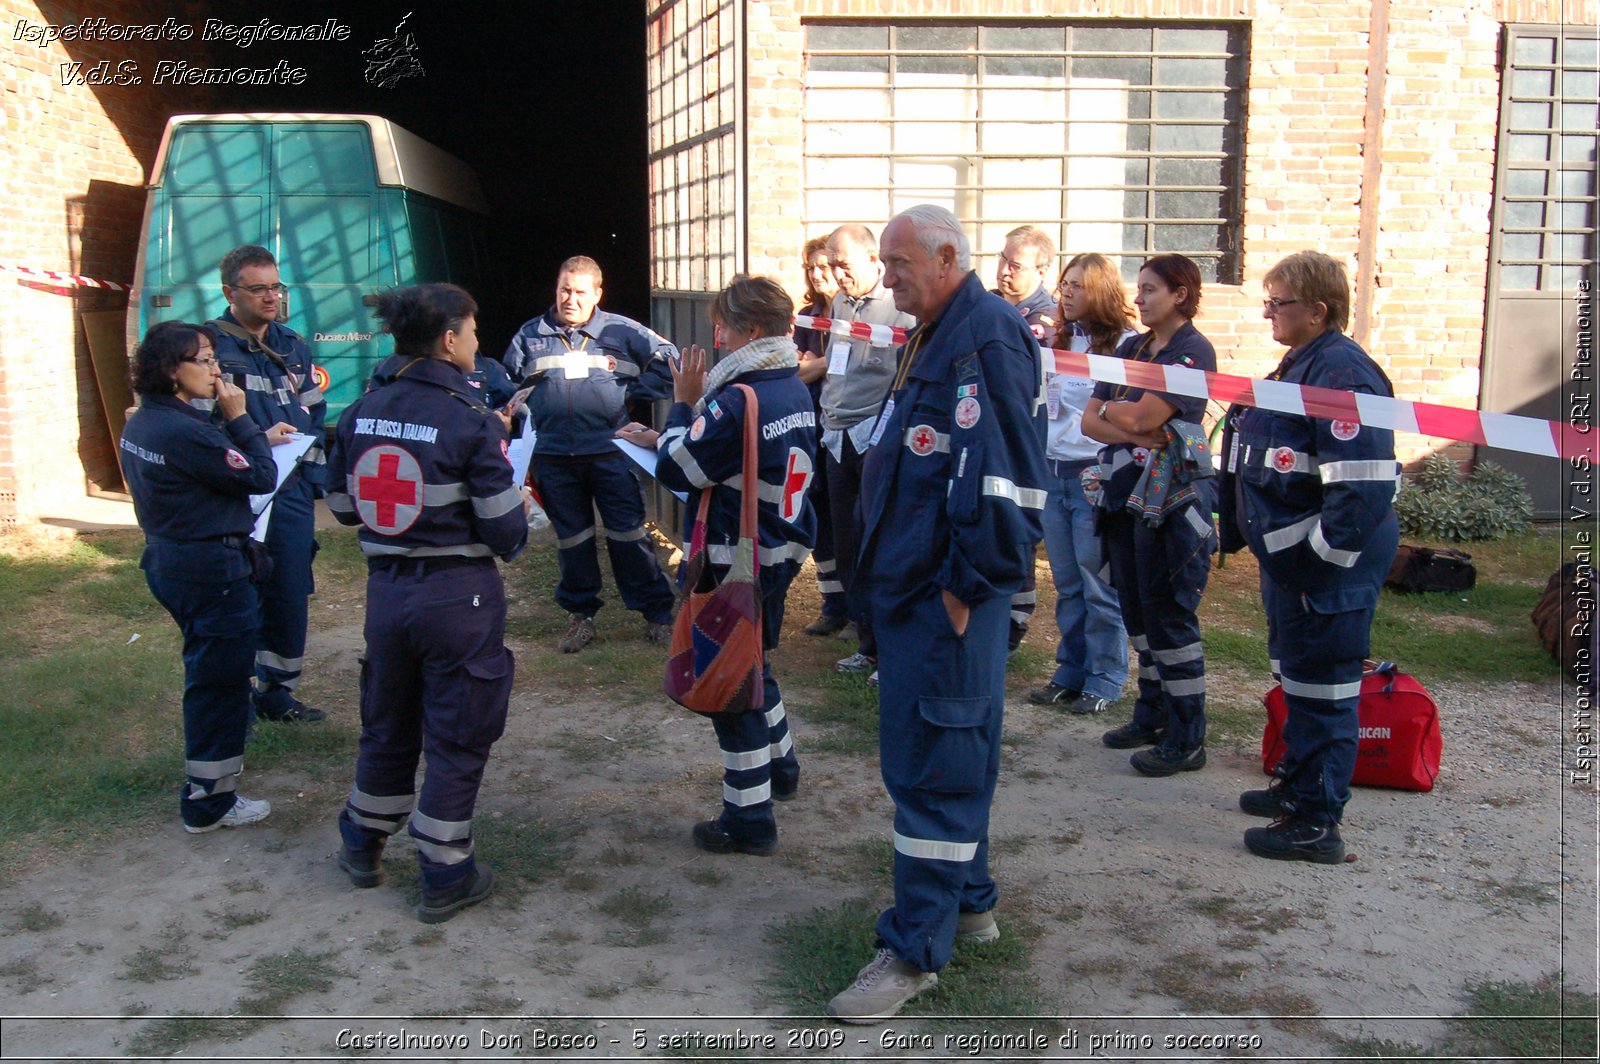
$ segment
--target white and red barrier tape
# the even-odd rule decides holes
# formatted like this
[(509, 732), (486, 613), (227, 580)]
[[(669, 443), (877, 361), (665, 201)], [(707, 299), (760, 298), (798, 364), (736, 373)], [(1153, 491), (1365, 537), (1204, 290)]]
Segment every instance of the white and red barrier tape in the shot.
[(74, 274), (42, 269), (19, 265), (0, 263), (0, 271), (6, 271), (20, 274), (26, 277), (57, 284), (103, 289), (120, 292), (127, 292), (131, 290), (131, 285)]
[[(1350, 422), (1548, 457), (1595, 457), (1600, 444), (1589, 426), (1410, 401), (1165, 365), (1160, 365), (1054, 349), (1055, 371), (1079, 377), (1303, 416)], [(796, 315), (795, 325), (882, 344), (905, 342), (907, 331), (895, 327)]]

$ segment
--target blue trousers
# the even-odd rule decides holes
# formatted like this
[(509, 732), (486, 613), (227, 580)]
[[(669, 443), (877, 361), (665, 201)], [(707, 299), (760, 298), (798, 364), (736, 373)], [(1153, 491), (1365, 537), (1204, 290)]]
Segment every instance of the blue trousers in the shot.
[(871, 618), (867, 591), (856, 586), (856, 563), (860, 553), (863, 519), (859, 509), (864, 453), (858, 452), (847, 434), (841, 444), (841, 459), (836, 460), (825, 447), (819, 447), (819, 454), (826, 455), (824, 473), (828, 483), (828, 494), (832, 510), (833, 554), (836, 570), (845, 593), (848, 614), (857, 627), (859, 652), (871, 656), (879, 654)]
[(938, 971), (951, 959), (960, 911), (984, 912), (994, 908), (999, 894), (987, 866), (989, 814), (998, 777), (1004, 701), (1005, 663), (1010, 603), (1002, 596), (972, 608), (965, 634), (955, 634), (937, 588), (909, 606), (876, 594), (870, 599), (880, 647), (880, 759), (884, 783), (895, 804), (895, 904), (880, 915), (876, 929), (879, 941), (906, 962), (924, 971)]
[[(416, 842), (423, 880), (429, 887), (444, 888), (471, 876), (474, 872), (472, 823), (476, 799), (492, 744), (503, 734), (514, 675), (514, 660), (504, 643), (505, 601), (502, 579), (492, 559), (479, 563), (431, 569), (426, 561), (400, 561), (372, 569), (368, 582), (365, 657), (362, 664), (360, 692), (362, 726), (354, 787), (339, 821), (343, 841), (354, 851), (376, 850), (405, 823)], [(426, 771), (419, 796), (415, 777), (420, 756), (426, 756)]]
[(1338, 823), (1349, 799), (1358, 746), (1358, 708), (1363, 665), (1370, 652), (1370, 632), (1375, 606), (1332, 612), (1318, 611), (1311, 598), (1271, 578), (1263, 567), (1259, 578), (1269, 626), (1268, 647), (1273, 669), (1283, 685), (1287, 713), (1283, 735), (1288, 749), (1274, 772), (1285, 779), (1288, 800), (1296, 812), (1318, 822)]
[[(1125, 511), (1101, 515), (1102, 542), (1108, 557), (1124, 624), (1139, 659), (1139, 696), (1133, 712), (1133, 722), (1146, 728), (1167, 730), (1161, 746), (1168, 753), (1187, 753), (1203, 745), (1206, 736), (1204, 651), (1196, 612), (1209, 575), (1214, 532), (1202, 533), (1179, 512), (1168, 515), (1162, 524), (1153, 528)], [(1209, 527), (1210, 506), (1205, 506), (1205, 521)]]
[(773, 673), (770, 656), (779, 643), (787, 588), (798, 566), (786, 562), (780, 569), (761, 569), (764, 656), (763, 663), (763, 709), (735, 715), (719, 715), (711, 718), (723, 760), (723, 830), (744, 841), (772, 839), (777, 831), (771, 796), (773, 782), (790, 789), (798, 782), (799, 768), (778, 683)]
[(314, 589), (312, 562), (317, 547), (314, 538), (314, 492), (311, 486), (297, 477), (286, 484), (274, 500), (265, 544), (274, 564), (272, 576), (259, 586), (260, 626), (255, 658), (256, 689), (254, 702), (256, 712), (270, 717), (290, 711), (295, 701), (294, 692), (302, 676), (308, 625), (308, 600)]
[(1044, 540), (1057, 596), (1055, 614), (1060, 637), (1056, 653), (1057, 666), (1051, 683), (1113, 701), (1120, 699), (1128, 671), (1128, 642), (1121, 615), (1117, 592), (1102, 576), (1105, 561), (1101, 541), (1095, 527), (1097, 511), (1085, 500), (1081, 479), (1072, 471), (1069, 476), (1052, 479), (1042, 517)]
[(599, 594), (602, 584), (595, 539), (597, 534), (596, 509), (603, 524), (611, 567), (626, 608), (642, 613), (649, 623), (670, 622), (675, 597), (657, 562), (652, 544), (644, 528), (645, 514), (639, 486), (628, 459), (619, 452), (589, 461), (568, 462), (534, 458), (534, 468), (543, 504), (557, 536), (560, 577), (556, 593), (557, 603), (567, 612), (593, 617), (605, 603)]
[(256, 646), (258, 605), (254, 586), (245, 578), (223, 583), (197, 582), (172, 578), (148, 569), (145, 577), (154, 597), (170, 613), (182, 632), (185, 681), (182, 703), (186, 782), (180, 790), (180, 814), (185, 824), (200, 828), (219, 820), (234, 805), (237, 776), (243, 767), (243, 754), (250, 713), (251, 665)]
[[(848, 617), (848, 609), (843, 582), (834, 553), (833, 515), (828, 488), (828, 478), (824, 467), (821, 475), (813, 477), (807, 496), (812, 503), (817, 517), (816, 540), (811, 556), (816, 569), (818, 588), (822, 600), (821, 615), (841, 619)], [(819, 456), (827, 452), (819, 446)]]

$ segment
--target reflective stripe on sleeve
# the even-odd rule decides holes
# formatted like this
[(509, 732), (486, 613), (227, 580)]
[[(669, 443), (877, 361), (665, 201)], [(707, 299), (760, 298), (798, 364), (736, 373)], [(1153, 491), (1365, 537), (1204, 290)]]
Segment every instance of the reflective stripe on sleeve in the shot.
[(1184, 513), (1185, 518), (1197, 534), (1202, 537), (1209, 535), (1214, 530), (1212, 523), (1199, 513), (1199, 507), (1191, 505), (1185, 508)]
[(1336, 549), (1327, 543), (1319, 520), (1310, 533), (1308, 539), (1309, 545), (1314, 552), (1325, 561), (1344, 568), (1353, 567), (1359, 559), (1361, 552)]
[(674, 440), (666, 449), (666, 455), (678, 465), (691, 485), (697, 488), (710, 487), (712, 483), (692, 456), (683, 440), (679, 438)]
[(357, 512), (351, 497), (347, 492), (329, 492), (326, 497), (327, 505), (332, 512), (337, 513), (353, 514)]
[(1328, 463), (1322, 466), (1320, 472), (1322, 482), (1326, 484), (1367, 481), (1372, 482), (1384, 482), (1397, 480), (1399, 476), (1398, 462), (1392, 460), (1351, 460)]
[(1044, 490), (1020, 487), (1009, 479), (993, 476), (984, 476), (982, 481), (983, 493), (987, 495), (1006, 498), (1024, 508), (1043, 509), (1047, 499), (1047, 494)]
[(1304, 540), (1319, 523), (1320, 513), (1310, 516), (1285, 527), (1266, 533), (1263, 537), (1264, 546), (1269, 553), (1276, 553), (1293, 546)]
[(472, 498), (471, 502), (474, 515), (483, 519), (492, 519), (513, 511), (521, 505), (521, 493), (515, 485), (489, 498)]

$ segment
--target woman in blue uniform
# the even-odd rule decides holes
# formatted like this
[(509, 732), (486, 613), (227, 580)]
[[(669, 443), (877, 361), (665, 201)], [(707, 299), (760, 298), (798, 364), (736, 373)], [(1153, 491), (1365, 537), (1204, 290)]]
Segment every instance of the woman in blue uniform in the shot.
[[(705, 530), (708, 560), (721, 576), (730, 564), (738, 537), (746, 397), (734, 384), (749, 385), (758, 400), (758, 550), (763, 646), (768, 655), (778, 645), (787, 590), (815, 541), (815, 516), (806, 494), (815, 477), (816, 420), (809, 393), (797, 375), (797, 351), (790, 337), (793, 302), (780, 284), (766, 277), (736, 277), (708, 308), (724, 356), (707, 374), (705, 351), (692, 347), (674, 373), (674, 403), (659, 435), (634, 422), (618, 432), (624, 439), (659, 450), (658, 480), (668, 488), (690, 492), (686, 513), (697, 514), (701, 491), (714, 490)], [(790, 800), (797, 792), (799, 768), (770, 656), (763, 656), (764, 700), (762, 710), (712, 717), (724, 763), (723, 808), (719, 816), (693, 826), (694, 845), (709, 852), (769, 855), (776, 849), (778, 833), (771, 800)]]
[[(1265, 858), (1339, 864), (1346, 858), (1339, 827), (1357, 757), (1360, 685), (1379, 593), (1399, 543), (1393, 503), (1398, 477), (1392, 431), (1351, 421), (1318, 419), (1259, 409), (1230, 410), (1222, 512), (1225, 550), (1247, 545), (1258, 558), (1272, 669), (1281, 679), (1288, 714), (1284, 732), (1288, 747), (1269, 787), (1242, 793), (1239, 804), (1246, 813), (1274, 818), (1272, 825), (1247, 829), (1244, 840), (1250, 851)], [(1348, 316), (1350, 287), (1343, 264), (1324, 254), (1307, 250), (1285, 258), (1265, 274), (1263, 316), (1270, 320), (1273, 339), (1289, 349), (1270, 379), (1361, 394), (1393, 396), (1392, 385), (1370, 356), (1343, 332)]]
[[(341, 523), (360, 526), (359, 538), (369, 566), (361, 704), (362, 730), (354, 785), (339, 822), (343, 843), (339, 862), (358, 888), (382, 882), (381, 854), (387, 839), (405, 824), (415, 840), (421, 869), (422, 899), (416, 914), (425, 923), (441, 922), (490, 895), (493, 874), (474, 858), (473, 811), (490, 748), (503, 732), (513, 678), (513, 658), (504, 643), (505, 596), (495, 557), (514, 557), (527, 542), (526, 492), (513, 485), (504, 425), (468, 381), (477, 349), (474, 300), (453, 284), (429, 284), (383, 294), (376, 308), (400, 355), (408, 358), (388, 384), (361, 397), (342, 416), (329, 460), (329, 508)], [(420, 795), (415, 784), (418, 759), (425, 754), (428, 765)]]
[[(187, 781), (180, 792), (180, 813), (186, 832), (201, 833), (258, 822), (270, 814), (270, 803), (238, 795), (234, 786), (242, 769), (257, 638), (257, 599), (247, 547), (254, 522), (248, 496), (272, 491), (276, 471), (267, 437), (246, 411), (246, 394), (219, 373), (212, 334), (204, 326), (164, 322), (151, 328), (134, 353), (130, 377), (140, 402), (123, 431), (121, 447), (124, 476), (147, 544), (140, 562), (153, 595), (172, 616), (183, 633), (185, 677), (183, 716)], [(191, 403), (213, 398), (224, 419), (220, 429)]]
[[(1134, 769), (1150, 777), (1201, 769), (1206, 762), (1205, 669), (1197, 609), (1206, 584), (1216, 540), (1213, 523), (1215, 484), (1201, 424), (1205, 399), (1101, 382), (1094, 389), (1081, 424), (1085, 434), (1101, 442), (1101, 533), (1124, 623), (1139, 660), (1139, 695), (1130, 722), (1103, 735), (1104, 744), (1116, 749), (1149, 746), (1130, 757)], [(1127, 360), (1210, 371), (1217, 369), (1214, 348), (1192, 323), (1200, 308), (1201, 278), (1195, 263), (1180, 254), (1163, 254), (1147, 260), (1138, 272), (1135, 305), (1148, 332), (1122, 342), (1116, 354)]]

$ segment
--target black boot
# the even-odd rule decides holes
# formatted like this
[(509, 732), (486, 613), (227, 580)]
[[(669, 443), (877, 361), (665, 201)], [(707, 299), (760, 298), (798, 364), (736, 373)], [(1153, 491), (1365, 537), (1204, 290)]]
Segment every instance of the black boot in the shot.
[(437, 889), (428, 887), (424, 881), (421, 902), (416, 910), (419, 921), (426, 923), (440, 923), (451, 919), (459, 910), (477, 904), (489, 896), (493, 889), (493, 878), (491, 870), (484, 863), (476, 862), (474, 874), (449, 887)]

